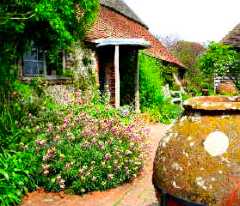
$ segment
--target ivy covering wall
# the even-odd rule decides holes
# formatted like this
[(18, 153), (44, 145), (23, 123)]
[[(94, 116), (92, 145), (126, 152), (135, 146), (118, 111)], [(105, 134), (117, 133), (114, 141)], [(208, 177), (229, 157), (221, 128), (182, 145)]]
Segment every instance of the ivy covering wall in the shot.
[(26, 0), (19, 1), (17, 0), (4, 1), (6, 0), (0, 2), (0, 74), (1, 72), (0, 81), (0, 94), (2, 98), (0, 100), (6, 99), (5, 97), (9, 96), (9, 92), (11, 91), (11, 87), (16, 79), (18, 74), (17, 67), (18, 61), (26, 51), (27, 51), (33, 40), (36, 46), (41, 46), (43, 50), (48, 51), (48, 57), (54, 62), (62, 50), (69, 48), (71, 44), (83, 38), (86, 31), (92, 24), (96, 18), (99, 5), (99, 1), (97, 0), (88, 1), (82, 0), (65, 0), (59, 1), (55, 0), (51, 1), (43, 0), (45, 1), (33, 0), (32, 1)]
[(140, 78), (140, 95), (141, 111), (150, 114), (151, 120), (156, 121), (160, 121), (164, 123), (170, 123), (172, 119), (175, 119), (181, 112), (181, 108), (177, 105), (171, 104), (169, 97), (165, 97), (163, 93), (162, 88), (165, 84), (169, 84), (171, 89), (175, 87), (174, 80), (172, 74), (178, 70), (171, 65), (166, 65), (161, 61), (157, 59), (147, 55), (143, 53), (139, 53)]

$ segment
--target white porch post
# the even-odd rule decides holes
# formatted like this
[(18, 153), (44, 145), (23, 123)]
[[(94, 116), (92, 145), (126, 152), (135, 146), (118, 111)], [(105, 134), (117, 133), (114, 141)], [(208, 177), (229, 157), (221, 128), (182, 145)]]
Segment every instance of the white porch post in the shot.
[(66, 57), (64, 49), (62, 52), (62, 62), (63, 72), (65, 72), (66, 66)]
[(139, 85), (139, 65), (138, 50), (136, 53), (136, 61), (137, 61), (136, 65), (137, 69), (136, 67), (135, 80), (135, 111), (138, 113), (140, 113), (140, 100)]
[(120, 78), (119, 61), (119, 45), (116, 45), (115, 48), (114, 60), (115, 80), (115, 107), (118, 108), (120, 107)]

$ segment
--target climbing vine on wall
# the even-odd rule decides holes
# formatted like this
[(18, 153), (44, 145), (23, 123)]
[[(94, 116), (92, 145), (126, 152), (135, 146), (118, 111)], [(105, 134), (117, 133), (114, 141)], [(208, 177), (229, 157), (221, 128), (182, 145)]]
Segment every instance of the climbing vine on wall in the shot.
[[(16, 66), (20, 57), (31, 43), (33, 41), (44, 49), (49, 51), (49, 56), (56, 57), (60, 50), (68, 48), (74, 41), (81, 39), (86, 31), (94, 21), (98, 10), (99, 4), (99, 0), (86, 1), (88, 0), (60, 0), (62, 1), (54, 0), (31, 0), (33, 1), (25, 0), (20, 1), (16, 0), (3, 0), (0, 4), (0, 70), (1, 74), (0, 81), (0, 88), (6, 88), (6, 87), (10, 88), (12, 83), (16, 79), (17, 73)], [(1, 94), (2, 96), (4, 92), (11, 90), (7, 89), (2, 89)]]
[(141, 110), (148, 113), (151, 117), (149, 118), (153, 121), (160, 121), (164, 123), (170, 123), (172, 119), (176, 118), (181, 112), (180, 106), (171, 104), (169, 97), (165, 97), (163, 93), (162, 88), (165, 84), (169, 84), (171, 88), (175, 85), (174, 80), (172, 74), (177, 70), (171, 65), (167, 65), (157, 59), (147, 55), (141, 52), (139, 56), (140, 74), (140, 90)]

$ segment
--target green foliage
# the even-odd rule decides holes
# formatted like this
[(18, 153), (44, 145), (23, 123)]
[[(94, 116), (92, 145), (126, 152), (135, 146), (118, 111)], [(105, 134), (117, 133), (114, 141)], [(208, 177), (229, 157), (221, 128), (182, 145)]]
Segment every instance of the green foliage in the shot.
[(157, 103), (160, 104), (163, 102), (164, 97), (162, 93), (162, 89), (161, 86), (164, 85), (164, 81), (162, 77), (161, 76), (161, 66), (160, 62), (153, 58), (141, 53), (139, 57), (140, 71), (140, 88), (141, 106), (144, 107), (151, 107), (152, 105)]
[(239, 69), (238, 65), (239, 61), (239, 54), (229, 46), (227, 45), (212, 42), (209, 46), (207, 52), (203, 54), (199, 60), (199, 64), (202, 71), (206, 74), (210, 75), (214, 75), (215, 74), (219, 76), (223, 76), (229, 73), (234, 73), (238, 71)]
[(89, 1), (83, 0), (52, 0), (54, 1), (45, 0), (41, 1), (37, 0), (32, 1), (24, 0), (20, 1), (16, 0), (0, 1), (0, 91), (0, 146), (8, 145), (13, 139), (20, 137), (19, 129), (25, 119), (27, 119), (29, 114), (35, 115), (43, 104), (45, 100), (41, 95), (42, 91), (38, 88), (39, 82), (34, 83), (35, 87), (34, 91), (28, 86), (16, 82), (18, 74), (18, 64), (24, 53), (33, 42), (48, 52), (47, 57), (50, 58), (51, 62), (58, 61), (59, 52), (70, 47), (74, 42), (82, 39), (85, 32), (94, 21), (97, 14), (99, 2), (98, 0)]
[(65, 0), (59, 1), (55, 0), (51, 1), (47, 0), (41, 1), (37, 0), (33, 1), (23, 0), (24, 1), (11, 0), (9, 1), (2, 1), (0, 4), (0, 8), (1, 25), (0, 30), (1, 34), (1, 38), (11, 41), (15, 41), (15, 43), (26, 43), (32, 40), (40, 40), (45, 37), (49, 44), (50, 42), (52, 47), (67, 46), (71, 43), (82, 38), (84, 33), (91, 23), (94, 21), (99, 2), (96, 0), (92, 1), (78, 0)]
[(87, 1), (85, 0), (51, 0), (53, 1), (45, 0), (41, 1), (37, 0), (32, 1), (26, 0), (19, 1), (17, 0), (13, 0), (7, 1), (5, 0), (0, 2), (0, 71), (1, 75), (0, 80), (0, 96), (1, 94), (0, 104), (4, 99), (6, 100), (11, 90), (12, 82), (14, 82), (17, 76), (17, 66), (18, 61), (31, 43), (33, 40), (35, 44), (48, 52), (48, 56), (52, 62), (57, 61), (58, 55), (61, 50), (66, 49), (74, 42), (82, 38), (85, 32), (94, 21), (97, 13), (99, 2), (98, 0)]
[(214, 86), (212, 77), (203, 73), (196, 65), (195, 70), (188, 70), (185, 75), (186, 87), (185, 85), (186, 91), (190, 96), (200, 96), (204, 95), (203, 91), (204, 89), (208, 91), (209, 95), (214, 94)]
[[(107, 105), (102, 104), (98, 97), (93, 98), (92, 102), (84, 103), (86, 99), (79, 92), (75, 96), (75, 100), (70, 104), (62, 105), (58, 105), (43, 96), (42, 99), (47, 99), (41, 105), (37, 113), (29, 113), (27, 110), (32, 108), (31, 104), (26, 108), (26, 114), (21, 122), (16, 125), (9, 135), (6, 132), (2, 142), (2, 147), (11, 149), (18, 152), (0, 152), (0, 201), (1, 205), (14, 205), (19, 204), (23, 195), (37, 187), (42, 187), (49, 191), (58, 191), (63, 190), (68, 193), (81, 194), (92, 191), (111, 188), (130, 180), (138, 174), (143, 165), (143, 160), (147, 151), (145, 149), (145, 140), (146, 136), (144, 127), (127, 108), (117, 110)], [(20, 101), (27, 101), (23, 104), (29, 104), (29, 99), (33, 94), (32, 86), (16, 83), (15, 88), (19, 95)]]
[[(205, 74), (211, 77), (213, 83), (213, 79), (214, 75), (222, 77), (223, 76), (228, 76), (230, 77), (239, 73), (240, 71), (240, 66), (239, 68), (240, 62), (240, 57), (239, 53), (232, 48), (230, 46), (213, 42), (209, 45), (207, 52), (203, 54), (199, 60), (199, 64), (200, 68), (203, 72)], [(236, 85), (240, 85), (239, 84), (238, 80), (233, 79)]]
[(206, 49), (201, 44), (193, 42), (184, 41), (180, 40), (182, 41), (178, 41), (170, 47), (171, 52), (187, 67), (183, 82), (185, 89), (185, 90), (189, 95), (194, 96), (199, 96), (204, 95), (203, 90), (203, 89), (208, 90), (209, 93), (213, 93), (214, 89), (213, 88), (213, 84), (212, 80), (210, 76), (203, 73), (200, 69), (198, 64), (198, 60), (199, 58), (203, 53)]
[[(37, 139), (30, 148), (34, 148), (37, 154), (39, 165), (39, 169), (36, 175), (38, 185), (49, 191), (59, 191), (64, 189), (68, 192), (77, 194), (81, 194), (92, 191), (99, 190), (103, 190), (114, 187), (122, 183), (131, 179), (136, 176), (142, 167), (143, 161), (144, 131), (139, 122), (133, 122), (130, 124), (123, 121), (118, 111), (112, 108), (105, 108), (101, 105), (95, 106), (78, 105), (74, 104), (57, 111), (56, 118), (47, 119), (43, 122), (36, 122), (35, 125), (38, 125)], [(51, 110), (51, 114), (55, 113)]]
[[(169, 100), (163, 95), (162, 86), (170, 82), (174, 85), (173, 83), (173, 79), (172, 75), (173, 69), (170, 65), (169, 67), (163, 65), (160, 61), (154, 58), (141, 53), (139, 57), (140, 65), (140, 88), (141, 108), (143, 112), (149, 113), (154, 121), (159, 121), (165, 123), (170, 123), (173, 119), (177, 118), (181, 111), (180, 107), (176, 105), (171, 104), (170, 98)], [(170, 79), (167, 83), (165, 79)], [(165, 72), (170, 71), (172, 72)], [(165, 77), (168, 76), (168, 78)], [(170, 77), (171, 74), (171, 79)]]
[[(42, 83), (40, 79), (36, 79), (29, 86), (16, 81), (18, 60), (33, 41), (39, 46), (48, 51), (48, 57), (52, 59), (57, 58), (60, 50), (66, 49), (73, 43), (83, 37), (84, 33), (95, 18), (99, 2), (96, 0), (92, 1), (80, 0), (65, 0), (59, 1), (55, 0), (31, 1), (26, 0), (20, 1), (14, 0), (4, 1), (0, 3), (0, 110), (0, 147), (7, 151), (0, 151), (0, 204), (6, 206), (19, 204), (23, 195), (39, 186), (51, 191), (65, 190), (67, 192), (81, 194), (96, 190), (102, 190), (113, 187), (130, 180), (136, 176), (142, 167), (145, 152), (144, 148), (145, 136), (144, 130), (140, 123), (125, 109), (119, 111), (100, 103), (96, 99), (88, 104), (84, 104), (82, 95), (76, 95), (76, 102), (69, 105), (57, 105), (50, 99), (46, 97), (41, 87)], [(88, 65), (92, 62), (84, 58), (84, 64)]]
[(21, 201), (22, 196), (36, 188), (36, 186), (33, 175), (35, 174), (36, 170), (36, 160), (34, 155), (29, 152), (9, 152), (3, 151), (5, 152), (0, 153), (0, 206), (18, 205)]
[(50, 103), (48, 99), (44, 95), (44, 93), (39, 85), (40, 85), (39, 81), (34, 80), (29, 84), (24, 84), (18, 81), (15, 81), (12, 86), (12, 92), (9, 98), (9, 102), (5, 102), (0, 109), (0, 147), (7, 148), (12, 144), (19, 143), (19, 139), (22, 135), (27, 133), (31, 134), (31, 128), (22, 128), (28, 121), (31, 116), (38, 116), (38, 114), (42, 109), (43, 106)]
[(190, 42), (181, 40), (179, 41), (178, 41), (170, 47), (170, 51), (186, 66), (188, 70), (192, 70), (193, 73), (196, 68), (196, 65), (198, 57), (205, 51), (205, 48), (201, 44), (194, 42)]
[(168, 100), (165, 101), (165, 102), (160, 105), (153, 105), (152, 107), (148, 108), (144, 108), (144, 112), (150, 116), (149, 120), (153, 122), (161, 122), (165, 124), (169, 124), (173, 122), (172, 121), (178, 117), (179, 117), (182, 112), (182, 108), (180, 106), (173, 104)]

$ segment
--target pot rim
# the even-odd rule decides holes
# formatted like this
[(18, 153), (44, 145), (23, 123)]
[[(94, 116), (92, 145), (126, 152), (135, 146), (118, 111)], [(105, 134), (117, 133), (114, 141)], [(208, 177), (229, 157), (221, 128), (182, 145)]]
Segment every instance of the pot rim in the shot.
[(214, 111), (240, 111), (240, 96), (200, 96), (202, 97), (197, 97), (191, 98), (187, 100), (183, 103), (183, 107), (187, 110), (195, 110)]

